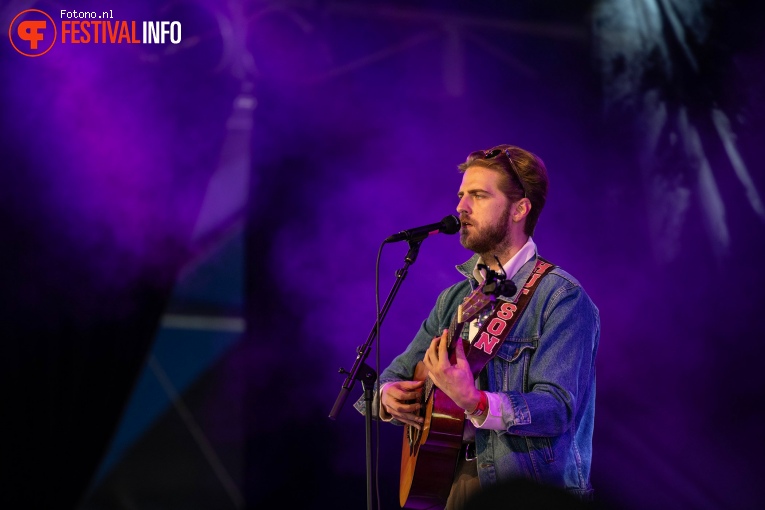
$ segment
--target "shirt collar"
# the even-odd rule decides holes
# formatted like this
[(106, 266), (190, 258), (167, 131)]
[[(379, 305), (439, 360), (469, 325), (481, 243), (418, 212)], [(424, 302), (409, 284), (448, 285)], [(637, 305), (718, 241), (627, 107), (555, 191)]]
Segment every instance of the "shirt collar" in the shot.
[[(537, 254), (537, 249), (536, 245), (530, 236), (528, 240), (520, 250), (503, 265), (503, 267), (508, 279), (511, 279), (525, 263), (532, 259)], [(480, 256), (475, 265), (472, 273), (474, 278), (480, 283), (484, 281), (484, 277), (481, 270), (478, 269), (478, 265), (483, 262)]]

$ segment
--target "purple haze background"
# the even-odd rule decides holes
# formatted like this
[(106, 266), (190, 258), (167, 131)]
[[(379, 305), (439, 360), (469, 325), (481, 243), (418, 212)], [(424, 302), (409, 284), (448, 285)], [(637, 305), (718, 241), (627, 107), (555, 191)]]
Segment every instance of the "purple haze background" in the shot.
[[(387, 11), (343, 2), (269, 9), (266, 3), (183, 2), (159, 6), (121, 2), (111, 6), (124, 19), (181, 19), (187, 45), (175, 52), (156, 47), (61, 45), (44, 58), (26, 60), (4, 47), (2, 93), (4, 258), (3, 308), (9, 311), (6, 375), (29, 390), (17, 397), (20, 406), (46, 408), (45, 417), (66, 416), (63, 425), (106, 446), (182, 267), (205, 250), (191, 237), (206, 187), (219, 157), (232, 104), (242, 83), (250, 83), (257, 105), (253, 113), (249, 201), (242, 215), (246, 252), (246, 339), (210, 370), (205, 397), (195, 411), (214, 444), (240, 441), (223, 437), (232, 426), (215, 418), (234, 395), (245, 407), (241, 490), (252, 507), (286, 499), (318, 507), (325, 501), (363, 504), (364, 420), (350, 406), (362, 393), (358, 383), (336, 422), (326, 419), (344, 379), (335, 370), (349, 367), (374, 322), (375, 261), (380, 242), (389, 234), (453, 214), (460, 177), (455, 167), (470, 151), (510, 142), (539, 154), (548, 166), (552, 187), (535, 238), (542, 254), (576, 276), (599, 307), (602, 321), (593, 483), (604, 499), (621, 507), (756, 508), (765, 500), (760, 478), (763, 385), (757, 364), (763, 353), (762, 284), (763, 226), (747, 208), (733, 173), (721, 163), (716, 169), (728, 210), (733, 247), (725, 261), (716, 260), (699, 219), (685, 224), (679, 255), (669, 263), (654, 262), (647, 223), (652, 207), (645, 196), (630, 129), (603, 116), (598, 77), (589, 47), (587, 9), (556, 2), (502, 8), (502, 16), (526, 23), (504, 30), (467, 25), (460, 43), (453, 38), (454, 20), (493, 16), (489, 5), (412, 7), (404, 1)], [(453, 266), (470, 257), (453, 235), (426, 239), (382, 328), (379, 372), (403, 349), (429, 311), (439, 291), (459, 279)], [(732, 81), (748, 94), (748, 128), (738, 139), (760, 186), (764, 111), (761, 92), (750, 92), (763, 82), (761, 39), (736, 58), (744, 65)], [(400, 429), (381, 429), (381, 489), (396, 492)], [(407, 249), (402, 243), (384, 247), (380, 264), (380, 300), (384, 300)], [(92, 382), (113, 388), (112, 419), (84, 423), (67, 409), (99, 410)], [(284, 479), (297, 462), (310, 481)], [(34, 422), (32, 430), (48, 430), (56, 420)], [(43, 442), (29, 457), (50, 455)], [(48, 433), (64, 457), (73, 453)], [(250, 24), (226, 26), (227, 16)], [(57, 4), (41, 2), (36, 7), (56, 11)], [(92, 465), (103, 453), (92, 447)], [(544, 36), (537, 27), (556, 27)]]

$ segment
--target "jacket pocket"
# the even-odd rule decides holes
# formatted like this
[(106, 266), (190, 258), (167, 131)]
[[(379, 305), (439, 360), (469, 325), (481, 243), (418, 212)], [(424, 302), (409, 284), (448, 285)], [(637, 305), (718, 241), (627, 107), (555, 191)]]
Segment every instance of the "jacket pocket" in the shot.
[(535, 339), (507, 338), (498, 351), (497, 356), (506, 362), (511, 363), (515, 363), (523, 355), (525, 351), (529, 351), (529, 354), (536, 349), (537, 343)]
[(537, 345), (536, 339), (507, 338), (500, 348), (495, 358), (493, 374), (494, 382), (494, 388), (501, 391), (527, 391), (527, 375), (530, 356), (535, 352)]
[(549, 438), (545, 437), (533, 437), (527, 436), (526, 439), (529, 451), (531, 455), (537, 454), (545, 464), (549, 464), (555, 460), (553, 449)]

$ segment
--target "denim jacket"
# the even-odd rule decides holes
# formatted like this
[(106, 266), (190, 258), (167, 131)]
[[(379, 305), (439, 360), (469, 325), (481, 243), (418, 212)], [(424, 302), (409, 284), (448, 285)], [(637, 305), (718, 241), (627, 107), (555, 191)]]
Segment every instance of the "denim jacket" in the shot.
[[(566, 489), (587, 500), (592, 494), (590, 479), (595, 402), (595, 359), (600, 333), (599, 312), (576, 279), (558, 267), (541, 279), (529, 304), (506, 338), (498, 353), (487, 365), (484, 376), (478, 378), (479, 389), (502, 393), (503, 409), (512, 409), (512, 413), (502, 417), (510, 424), (506, 431), (476, 429), (476, 447), (479, 479), (482, 487), (520, 477)], [(478, 257), (474, 257), (456, 268), (468, 279), (448, 288), (440, 294), (434, 307), (411, 343), (381, 374), (378, 383), (412, 379), (416, 363), (422, 360), (431, 340), (447, 328), (460, 303), (478, 285), (471, 273)], [(535, 266), (537, 256), (525, 263), (512, 279), (520, 291)], [(360, 399), (355, 408), (363, 412), (364, 401)], [(373, 408), (380, 404), (376, 397)], [(517, 300), (517, 293), (509, 299)]]

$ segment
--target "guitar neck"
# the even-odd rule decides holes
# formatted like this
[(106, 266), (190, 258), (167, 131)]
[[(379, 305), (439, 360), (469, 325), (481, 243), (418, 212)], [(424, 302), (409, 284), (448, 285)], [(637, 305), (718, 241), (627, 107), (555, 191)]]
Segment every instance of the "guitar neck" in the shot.
[[(460, 315), (458, 312), (452, 319), (447, 331), (447, 351), (450, 358), (453, 358), (455, 345), (454, 346), (455, 339), (460, 337), (465, 323), (460, 321)], [(433, 389), (434, 383), (428, 374), (426, 381), (425, 390), (423, 399), (427, 400)]]
[(447, 334), (447, 350), (450, 354), (454, 349), (454, 343), (456, 338), (459, 338), (462, 332), (465, 323), (460, 321), (459, 312), (453, 317), (448, 329)]

